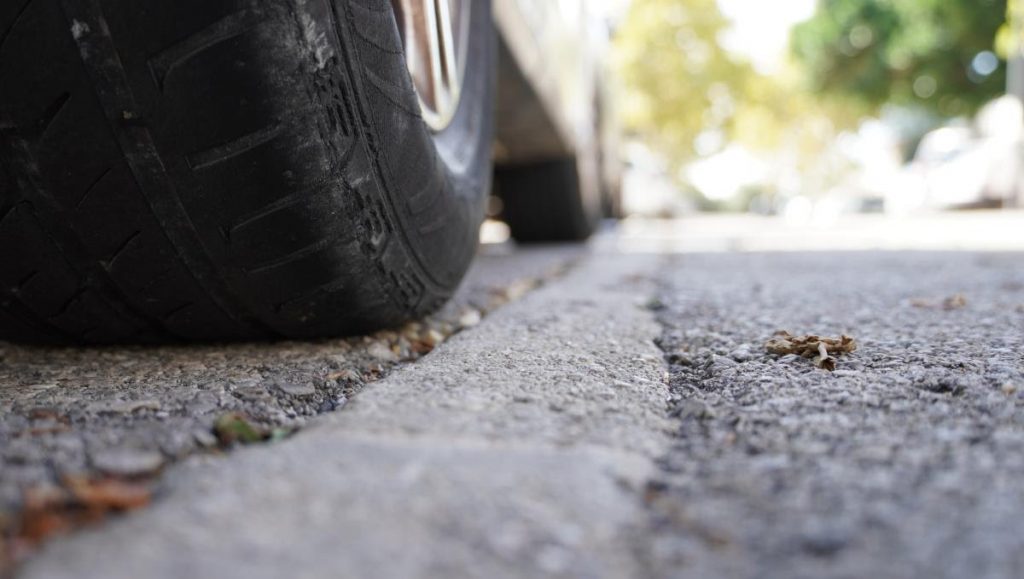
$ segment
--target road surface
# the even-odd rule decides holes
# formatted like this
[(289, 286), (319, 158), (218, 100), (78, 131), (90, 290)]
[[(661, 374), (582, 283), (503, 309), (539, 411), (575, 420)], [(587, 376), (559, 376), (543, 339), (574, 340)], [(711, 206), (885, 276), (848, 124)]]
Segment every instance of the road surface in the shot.
[[(156, 441), (160, 462), (152, 505), (51, 541), (20, 567), (24, 577), (537, 576), (612, 577), (1017, 577), (1024, 569), (1024, 247), (1012, 237), (1024, 220), (1008, 213), (967, 235), (942, 225), (951, 251), (936, 251), (935, 238), (908, 237), (875, 224), (838, 227), (841, 248), (825, 227), (758, 236), (742, 224), (717, 222), (722, 238), (707, 221), (630, 224), (594, 243), (584, 256), (550, 248), (486, 259), (519, 264), (492, 281), (467, 284), (503, 298), (485, 308), (458, 301), (446, 319), (451, 327), (471, 309), (488, 313), (415, 362), (389, 358), (387, 369), (363, 366), (375, 341), (91, 352), (4, 349), (2, 489), (47, 479), (60, 464), (92, 469), (142, 465), (146, 441)], [(164, 447), (184, 427), (192, 440), (207, 438), (218, 412), (239, 408), (266, 423), (302, 428), (282, 440), (220, 450), (215, 438), (176, 454)], [(856, 339), (857, 351), (837, 356), (831, 373), (807, 358), (769, 354), (763, 346), (776, 330)], [(157, 400), (124, 413), (77, 410), (109, 398), (124, 401)], [(194, 413), (172, 393), (181, 389), (190, 401), (214, 389), (213, 408)], [(347, 391), (334, 374), (351, 368), (376, 374)], [(52, 413), (28, 414), (39, 398), (73, 417), (65, 424)], [(27, 434), (32, 419), (66, 426)], [(311, 407), (328, 393), (345, 402)], [(849, 251), (854, 247), (874, 247), (882, 239), (886, 251)], [(93, 447), (109, 453), (107, 466), (91, 454)]]

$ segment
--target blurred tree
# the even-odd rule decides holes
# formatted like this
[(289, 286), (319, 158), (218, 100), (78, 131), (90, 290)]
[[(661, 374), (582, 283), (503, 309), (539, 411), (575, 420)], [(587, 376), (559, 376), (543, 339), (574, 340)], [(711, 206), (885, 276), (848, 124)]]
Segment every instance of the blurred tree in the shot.
[(626, 89), (621, 101), (624, 124), (665, 156), (675, 171), (697, 156), (715, 153), (731, 143), (739, 143), (752, 149), (779, 151), (784, 149), (794, 155), (799, 165), (810, 166), (839, 130), (854, 125), (864, 109), (837, 102), (824, 102), (800, 87), (800, 76), (792, 68), (771, 76), (759, 74), (751, 65), (724, 49), (717, 40), (730, 23), (719, 11), (716, 0), (634, 0), (616, 35), (617, 69)]
[(618, 30), (616, 44), (620, 77), (628, 89), (622, 101), (624, 123), (628, 128), (641, 133), (666, 153), (674, 164), (693, 154), (695, 138), (703, 132), (726, 130), (731, 123), (745, 78), (752, 73), (749, 65), (734, 60), (719, 46), (717, 36), (729, 23), (720, 13), (715, 0), (634, 0), (626, 19)]
[(923, 107), (945, 118), (974, 113), (983, 103), (1005, 92), (1006, 66), (994, 53), (996, 35), (1006, 19), (1006, 0), (819, 0), (816, 16), (795, 28), (792, 38), (793, 55), (805, 66), (812, 90), (850, 99), (875, 111), (886, 103)]
[(1024, 0), (1007, 0), (1007, 20), (997, 33), (996, 42), (997, 53), (1007, 61), (1007, 93), (1024, 100)]

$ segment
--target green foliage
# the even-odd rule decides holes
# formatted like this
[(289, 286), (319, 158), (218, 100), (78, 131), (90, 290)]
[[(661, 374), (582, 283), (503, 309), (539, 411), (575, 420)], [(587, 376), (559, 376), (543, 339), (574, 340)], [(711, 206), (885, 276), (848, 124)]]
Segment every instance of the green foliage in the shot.
[(1005, 66), (1002, 62), (992, 74), (983, 75), (972, 69), (971, 63), (980, 52), (994, 50), (995, 36), (1006, 19), (1006, 0), (820, 0), (815, 17), (794, 29), (792, 44), (794, 54), (805, 67), (812, 91), (848, 99), (875, 110), (886, 103), (921, 107), (945, 117), (969, 114), (1005, 90)]
[(624, 120), (628, 128), (642, 133), (676, 159), (693, 154), (693, 140), (702, 130), (725, 128), (730, 124), (741, 88), (750, 70), (748, 65), (735, 61), (718, 45), (717, 36), (729, 24), (717, 8), (715, 0), (634, 0), (627, 18), (617, 36), (618, 70), (629, 90), (623, 104)]
[(738, 59), (720, 46), (717, 38), (730, 24), (719, 12), (716, 0), (633, 0), (628, 17), (619, 29), (616, 40), (617, 69), (627, 89), (622, 108), (625, 127), (640, 135), (666, 157), (674, 170), (696, 157), (695, 142), (699, 134), (717, 134), (722, 143), (739, 142), (753, 149), (772, 150), (787, 147), (807, 163), (833, 138), (835, 129), (853, 125), (863, 110), (843, 103), (825, 103), (799, 86), (799, 77), (791, 70), (771, 77), (757, 73), (749, 63)]
[(697, 141), (705, 154), (709, 143), (739, 143), (779, 163), (800, 170), (806, 191), (824, 190), (848, 174), (848, 168), (829, 163), (823, 156), (841, 131), (858, 127), (860, 119), (877, 114), (883, 105), (892, 104), (922, 111), (928, 119), (968, 115), (1005, 90), (1005, 64), (997, 60), (998, 68), (981, 75), (970, 66), (979, 53), (994, 50), (996, 34), (1006, 19), (1006, 0), (819, 0), (816, 16), (795, 28), (791, 41), (793, 61), (770, 76), (758, 73), (750, 64), (723, 49), (717, 40), (730, 24), (720, 13), (716, 0), (633, 0), (629, 14), (618, 30), (616, 41), (617, 68), (627, 90), (621, 99), (625, 125), (666, 157), (673, 172), (695, 158)]

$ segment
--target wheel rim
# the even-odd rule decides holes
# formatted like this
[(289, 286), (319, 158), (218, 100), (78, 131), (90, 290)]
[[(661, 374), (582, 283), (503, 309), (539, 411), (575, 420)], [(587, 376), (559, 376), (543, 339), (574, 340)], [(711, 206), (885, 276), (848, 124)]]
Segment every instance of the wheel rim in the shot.
[(413, 81), (424, 120), (434, 132), (440, 132), (450, 124), (458, 108), (462, 90), (469, 30), (469, 12), (473, 0), (392, 0), (398, 22), (404, 48), (407, 66)]

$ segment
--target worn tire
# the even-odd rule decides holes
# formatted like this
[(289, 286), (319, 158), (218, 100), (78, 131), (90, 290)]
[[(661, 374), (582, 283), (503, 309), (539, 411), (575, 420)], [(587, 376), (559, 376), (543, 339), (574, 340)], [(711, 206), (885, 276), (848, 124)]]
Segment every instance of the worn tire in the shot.
[(498, 168), (495, 173), (496, 189), (502, 203), (501, 216), (509, 226), (511, 235), (517, 242), (530, 243), (585, 240), (593, 233), (600, 219), (600, 205), (585, 197), (576, 158), (567, 158)]
[(0, 340), (93, 343), (317, 337), (358, 332), (397, 324), (435, 309), (452, 294), (473, 256), (489, 183), (492, 127), (492, 35), (489, 2), (475, 2), (463, 101), (451, 127), (434, 136), (422, 121), (403, 56), (398, 30), (389, 0), (179, 0), (163, 2), (128, 0), (9, 0), (0, 7)]

